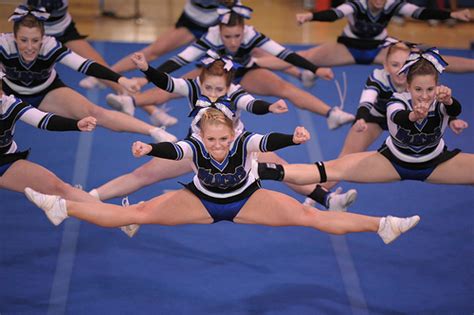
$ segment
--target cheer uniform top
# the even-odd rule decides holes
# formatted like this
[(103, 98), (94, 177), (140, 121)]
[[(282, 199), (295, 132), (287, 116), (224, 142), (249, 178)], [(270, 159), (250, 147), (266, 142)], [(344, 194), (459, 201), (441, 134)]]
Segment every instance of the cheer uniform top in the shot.
[(201, 200), (215, 222), (222, 220), (232, 221), (246, 201), (254, 192), (260, 188), (260, 183), (257, 176), (251, 171), (254, 152), (262, 152), (273, 151), (291, 145), (295, 145), (292, 140), (293, 136), (276, 133), (272, 133), (265, 135), (244, 132), (234, 138), (230, 146), (229, 153), (222, 162), (216, 161), (207, 151), (201, 138), (196, 134), (182, 141), (176, 143), (164, 142), (156, 144), (150, 144), (153, 149), (148, 155), (173, 160), (187, 159), (191, 161), (195, 174), (193, 181), (184, 186)]
[(380, 46), (387, 36), (387, 32), (386, 28), (391, 18), (395, 15), (400, 15), (416, 19), (423, 20), (435, 19), (436, 20), (445, 20), (450, 18), (450, 12), (420, 7), (402, 0), (387, 0), (383, 9), (375, 15), (368, 9), (368, 0), (350, 0), (334, 8), (313, 13), (313, 21), (324, 21), (331, 22), (347, 16), (348, 23), (345, 27), (342, 34), (338, 39), (338, 42), (346, 46), (354, 58), (357, 64), (371, 64), (382, 48)]
[(225, 47), (221, 39), (220, 26), (218, 25), (209, 28), (208, 32), (193, 44), (189, 46), (177, 55), (156, 68), (160, 71), (170, 73), (194, 61), (198, 60), (205, 55), (208, 50), (212, 50), (223, 56), (227, 55), (232, 57), (233, 61), (243, 66), (236, 71), (234, 82), (238, 82), (246, 72), (257, 67), (251, 55), (253, 49), (258, 47), (279, 58), (295, 66), (309, 70), (315, 74), (318, 67), (299, 55), (267, 37), (263, 34), (255, 30), (252, 26), (244, 25), (243, 38), (239, 49), (234, 53), (229, 52)]
[(405, 93), (394, 93), (393, 98), (387, 103), (387, 119), (389, 135), (384, 144), (378, 151), (389, 160), (399, 174), (402, 180), (409, 179), (425, 181), (438, 165), (450, 159), (461, 151), (458, 149), (451, 151), (448, 150), (442, 137), (448, 124), (449, 117), (455, 117), (461, 113), (461, 106), (459, 102), (453, 98), (453, 104), (449, 106), (435, 100), (431, 105), (427, 117), (421, 121), (411, 122), (408, 117), (413, 108), (411, 96), (409, 92)]
[(53, 89), (66, 86), (60, 79), (54, 67), (57, 61), (79, 72), (99, 78), (117, 82), (121, 76), (109, 69), (91, 60), (83, 58), (63, 45), (53, 37), (48, 36), (44, 36), (41, 48), (36, 59), (30, 63), (26, 63), (21, 56), (19, 52), (12, 33), (0, 34), (0, 66), (2, 70), (6, 75), (3, 79), (3, 89), (6, 94), (14, 94), (37, 108), (47, 93)]
[(1, 177), (13, 163), (18, 160), (27, 158), (29, 151), (18, 151), (17, 145), (13, 139), (15, 128), (15, 124), (19, 119), (31, 125), (40, 129), (59, 131), (78, 130), (77, 124), (77, 120), (69, 119), (50, 113), (43, 112), (26, 103), (12, 95), (8, 96), (4, 94), (0, 99), (0, 175)]
[(369, 123), (376, 123), (384, 130), (388, 130), (386, 114), (386, 107), (389, 100), (395, 92), (404, 92), (402, 91), (398, 91), (396, 87), (393, 83), (389, 74), (385, 69), (374, 69), (373, 71), (367, 80), (361, 95), (355, 121), (362, 119)]

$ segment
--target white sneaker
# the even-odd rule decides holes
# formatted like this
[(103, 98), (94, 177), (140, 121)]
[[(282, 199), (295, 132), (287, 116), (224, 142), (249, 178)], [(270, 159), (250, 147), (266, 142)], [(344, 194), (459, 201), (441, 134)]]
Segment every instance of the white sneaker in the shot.
[(96, 78), (91, 76), (87, 76), (87, 77), (79, 81), (79, 86), (86, 89), (91, 89), (96, 88), (105, 89), (106, 87), (106, 85), (101, 82)]
[(50, 221), (56, 226), (60, 224), (64, 220), (68, 217), (67, 212), (65, 199), (55, 195), (48, 195), (40, 193), (28, 187), (25, 188), (25, 193), (28, 199), (44, 211)]
[(316, 203), (317, 202), (312, 199), (308, 197), (304, 199), (303, 205), (305, 205), (311, 207), (315, 207)]
[(134, 100), (131, 96), (127, 95), (119, 95), (111, 93), (110, 93), (106, 95), (106, 100), (109, 105), (116, 110), (124, 113), (131, 116), (134, 116), (135, 108), (135, 104)]
[(97, 189), (91, 189), (93, 190), (89, 191), (89, 194), (95, 198), (100, 201), (101, 200)]
[(332, 130), (338, 128), (345, 124), (349, 123), (355, 120), (355, 116), (349, 113), (342, 111), (338, 106), (334, 106), (331, 110), (327, 119), (328, 128)]
[(172, 116), (167, 113), (169, 110), (166, 106), (166, 104), (164, 104), (156, 107), (156, 108), (150, 116), (150, 121), (156, 126), (163, 126), (168, 127), (174, 125), (178, 122), (178, 119)]
[(315, 84), (317, 77), (314, 73), (310, 71), (305, 69), (306, 70), (302, 70), (301, 74), (300, 79), (302, 83), (305, 88), (310, 88)]
[(164, 128), (154, 128), (154, 129), (150, 131), (150, 136), (154, 138), (156, 142), (176, 142), (178, 141), (177, 137), (172, 134), (167, 132)]
[(389, 244), (401, 235), (401, 234), (406, 232), (417, 225), (421, 218), (417, 215), (410, 217), (406, 218), (402, 218), (390, 216), (385, 217), (381, 219), (377, 234), (381, 237), (385, 244)]
[(338, 187), (335, 191), (329, 194), (328, 201), (328, 210), (339, 211), (347, 211), (347, 208), (354, 202), (357, 197), (357, 192), (355, 189), (351, 189), (346, 192), (347, 193), (342, 193), (342, 188)]
[[(128, 225), (120, 227), (121, 231), (122, 231), (128, 236), (131, 238), (137, 233), (140, 226), (139, 224), (132, 224)], [(122, 205), (123, 207), (127, 207), (130, 205), (129, 202), (128, 197), (126, 197), (122, 199)]]

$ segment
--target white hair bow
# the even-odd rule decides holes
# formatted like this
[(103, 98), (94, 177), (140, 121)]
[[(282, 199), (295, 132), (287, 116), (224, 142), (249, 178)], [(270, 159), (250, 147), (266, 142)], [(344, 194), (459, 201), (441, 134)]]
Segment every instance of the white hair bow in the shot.
[(200, 62), (206, 67), (208, 67), (213, 63), (218, 60), (222, 60), (224, 63), (224, 70), (228, 71), (239, 68), (239, 64), (233, 62), (233, 61), (230, 56), (222, 56), (220, 55), (216, 52), (212, 50), (209, 50), (206, 52), (207, 56), (203, 58)]
[(448, 64), (441, 56), (436, 48), (430, 48), (424, 51), (414, 52), (411, 53), (403, 66), (398, 73), (406, 73), (410, 68), (412, 66), (417, 62), (422, 59), (424, 59), (431, 63), (439, 73), (442, 73)]
[(32, 9), (31, 9), (24, 5), (19, 5), (14, 11), (12, 15), (9, 17), (8, 21), (10, 21), (17, 22), (22, 20), (26, 15), (30, 14), (34, 16), (37, 20), (41, 21), (45, 21), (49, 18), (50, 14), (48, 13), (44, 7), (40, 7)]
[(251, 15), (253, 11), (251, 8), (240, 4), (236, 4), (229, 8), (230, 7), (222, 6), (222, 5), (218, 7), (217, 12), (219, 15), (220, 22), (223, 24), (228, 24), (232, 12), (233, 12), (241, 16), (246, 19), (250, 19)]

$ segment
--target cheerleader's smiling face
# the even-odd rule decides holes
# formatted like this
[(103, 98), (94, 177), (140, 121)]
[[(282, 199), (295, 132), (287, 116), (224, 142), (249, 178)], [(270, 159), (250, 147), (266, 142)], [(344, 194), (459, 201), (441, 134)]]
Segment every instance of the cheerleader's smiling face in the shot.
[(41, 48), (43, 36), (41, 30), (35, 27), (29, 28), (31, 27), (20, 26), (18, 30), (15, 35), (15, 41), (19, 52), (21, 57), (24, 61), (29, 63), (35, 60), (38, 56), (39, 52)]
[(434, 101), (436, 94), (436, 90), (437, 80), (435, 75), (426, 74), (424, 75), (415, 75), (409, 83), (408, 85), (408, 89), (412, 97), (412, 100), (415, 106), (421, 103), (426, 103), (430, 104)]
[(368, 6), (371, 11), (375, 12), (379, 12), (379, 11), (383, 10), (384, 7), (387, 1), (388, 0), (368, 0)]
[(234, 138), (234, 133), (233, 129), (224, 124), (218, 124), (208, 123), (201, 127), (201, 137), (206, 148), (206, 149), (212, 157), (214, 159), (219, 162), (224, 161), (230, 150), (230, 146)]

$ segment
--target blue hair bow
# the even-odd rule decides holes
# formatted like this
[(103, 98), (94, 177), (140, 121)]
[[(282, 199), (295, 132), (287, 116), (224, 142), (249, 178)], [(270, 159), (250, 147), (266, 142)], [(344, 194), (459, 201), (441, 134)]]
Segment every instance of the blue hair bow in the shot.
[(232, 12), (236, 13), (236, 14), (241, 16), (246, 19), (250, 19), (253, 10), (249, 7), (243, 5), (239, 4), (233, 5), (232, 7), (228, 7), (221, 5), (218, 7), (217, 12), (219, 16), (220, 22), (223, 24), (228, 24)]
[(220, 60), (224, 62), (224, 70), (228, 71), (235, 70), (241, 67), (241, 65), (233, 61), (231, 56), (222, 56), (220, 55), (216, 52), (212, 50), (208, 50), (206, 53), (207, 55), (199, 62), (207, 68), (208, 67), (213, 63), (218, 60)]

